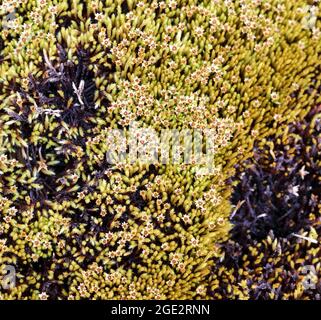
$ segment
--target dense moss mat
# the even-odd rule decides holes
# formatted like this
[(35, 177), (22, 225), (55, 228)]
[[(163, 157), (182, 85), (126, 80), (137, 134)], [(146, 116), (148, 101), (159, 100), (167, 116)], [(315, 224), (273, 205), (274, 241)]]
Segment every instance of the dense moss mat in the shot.
[[(61, 299), (98, 298), (129, 299), (150, 298), (163, 299), (212, 298), (215, 285), (212, 280), (217, 260), (225, 256), (220, 244), (228, 239), (231, 226), (230, 216), (233, 210), (230, 203), (232, 188), (227, 182), (235, 173), (235, 165), (253, 157), (254, 143), (262, 149), (270, 136), (281, 133), (291, 123), (305, 117), (311, 107), (319, 104), (321, 35), (318, 2), (272, 0), (260, 1), (196, 1), (63, 0), (5, 0), (1, 5), (2, 28), (0, 42), (0, 265), (10, 264), (15, 266), (17, 273), (17, 286), (9, 291), (0, 289), (3, 298)], [(194, 166), (134, 163), (111, 165), (105, 156), (113, 143), (110, 137), (110, 128), (126, 129), (133, 121), (159, 132), (163, 129), (211, 129), (216, 131), (214, 174), (206, 176), (196, 175)]]
[(236, 210), (231, 217), (234, 226), (229, 241), (223, 244), (224, 258), (217, 262), (213, 270), (213, 276), (211, 294), (216, 298), (267, 299), (321, 299), (321, 262), (320, 241), (321, 235), (320, 194), (321, 182), (321, 106), (312, 109), (304, 120), (290, 125), (287, 133), (279, 136), (270, 136), (268, 143), (264, 149), (255, 148), (255, 157), (247, 161), (248, 168), (237, 175), (236, 179), (238, 183), (232, 195), (232, 201), (236, 206)]

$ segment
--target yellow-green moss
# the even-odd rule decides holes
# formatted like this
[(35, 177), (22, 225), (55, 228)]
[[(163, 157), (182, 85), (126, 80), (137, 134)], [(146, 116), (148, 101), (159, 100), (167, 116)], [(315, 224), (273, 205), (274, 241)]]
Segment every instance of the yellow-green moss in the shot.
[[(255, 139), (262, 143), (271, 132), (283, 130), (289, 122), (306, 114), (308, 104), (321, 102), (315, 90), (320, 84), (320, 20), (312, 31), (303, 27), (305, 1), (209, 1), (96, 1), (21, 0), (2, 2), (2, 18), (15, 7), (16, 20), (1, 31), (0, 80), (0, 147), (1, 239), (7, 240), (0, 254), (0, 262), (15, 264), (19, 275), (17, 288), (3, 294), (4, 298), (80, 298), (205, 298), (213, 259), (221, 254), (216, 244), (228, 238), (231, 189), (224, 183), (233, 173), (233, 167), (237, 162), (250, 156)], [(214, 176), (196, 177), (192, 168), (169, 165), (121, 165), (109, 167), (104, 161), (108, 128), (126, 128), (133, 121), (138, 121), (142, 126), (156, 129), (213, 128), (218, 131), (215, 162), (216, 172)], [(88, 108), (74, 115), (67, 113), (81, 103), (71, 88), (69, 97), (61, 79), (49, 90), (47, 84), (63, 72), (61, 68), (80, 74), (68, 76), (80, 84), (82, 72), (86, 72), (85, 90), (93, 91)], [(38, 91), (43, 85), (50, 91), (45, 99)], [(59, 98), (63, 103), (52, 102), (52, 98)]]

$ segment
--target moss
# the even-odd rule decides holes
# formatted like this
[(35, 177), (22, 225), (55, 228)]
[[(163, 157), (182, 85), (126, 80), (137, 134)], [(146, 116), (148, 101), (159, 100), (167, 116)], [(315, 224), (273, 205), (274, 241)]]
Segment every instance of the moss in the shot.
[[(231, 219), (234, 226), (231, 232), (230, 240), (223, 245), (224, 258), (217, 262), (213, 268), (212, 282), (209, 290), (211, 295), (216, 298), (269, 299), (320, 299), (320, 207), (319, 201), (320, 193), (320, 138), (321, 128), (320, 107), (315, 107), (308, 114), (305, 119), (289, 126), (288, 131), (282, 135), (269, 137), (268, 143), (264, 149), (256, 149), (254, 158), (247, 161), (248, 169), (236, 175), (238, 182), (232, 195), (232, 200), (236, 207)], [(313, 268), (314, 272), (307, 278), (307, 268)]]
[[(0, 53), (0, 145), (1, 239), (6, 241), (0, 254), (1, 261), (13, 264), (20, 275), (16, 289), (2, 294), (6, 298), (46, 299), (69, 298), (159, 298), (176, 299), (209, 297), (206, 292), (215, 257), (222, 257), (219, 244), (228, 238), (231, 225), (229, 220), (231, 187), (226, 182), (233, 174), (235, 164), (252, 156), (254, 142), (263, 147), (269, 134), (280, 132), (295, 119), (305, 117), (309, 106), (321, 102), (317, 92), (320, 85), (320, 20), (316, 20), (314, 29), (305, 28), (305, 1), (195, 1), (110, 1), (7, 0), (1, 4), (1, 17), (5, 20), (8, 12), (15, 11), (15, 21), (7, 22), (1, 32)], [(105, 157), (112, 148), (111, 129), (127, 129), (134, 120), (143, 128), (153, 128), (158, 134), (164, 129), (213, 129), (216, 133), (214, 167), (216, 172), (210, 176), (197, 176), (193, 165), (125, 163), (112, 165)]]

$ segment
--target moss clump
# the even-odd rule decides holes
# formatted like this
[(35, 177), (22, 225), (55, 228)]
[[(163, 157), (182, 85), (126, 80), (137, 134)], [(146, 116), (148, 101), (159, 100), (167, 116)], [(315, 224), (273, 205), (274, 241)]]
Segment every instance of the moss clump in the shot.
[[(232, 174), (236, 162), (251, 156), (254, 140), (263, 146), (268, 135), (285, 127), (296, 118), (302, 118), (307, 112), (307, 106), (318, 102), (317, 89), (320, 85), (320, 20), (316, 20), (314, 28), (304, 28), (306, 1), (195, 1), (76, 0), (72, 1), (44, 0), (6, 1), (1, 4), (1, 18), (6, 19), (8, 12), (14, 12), (15, 20), (6, 23), (1, 32), (0, 51), (0, 150), (1, 262), (14, 265), (19, 275), (17, 287), (3, 294), (3, 298), (162, 298), (175, 299), (211, 297), (206, 290), (215, 257), (221, 256), (218, 244), (227, 239), (231, 225), (228, 218), (231, 211), (229, 200), (231, 189), (225, 182)], [(156, 129), (212, 129), (216, 131), (214, 175), (198, 177), (193, 166), (132, 163), (112, 165), (106, 160), (106, 154), (111, 148), (110, 129), (126, 129), (134, 120), (142, 127)]]
[[(320, 198), (321, 152), (321, 107), (315, 107), (304, 120), (291, 125), (286, 133), (280, 136), (272, 136), (264, 149), (256, 149), (254, 159), (247, 161), (248, 169), (241, 174), (237, 175), (240, 180), (233, 193), (232, 200), (235, 205), (239, 204), (236, 212), (232, 216), (233, 229), (231, 233), (231, 240), (224, 244), (224, 258), (215, 266), (211, 290), (214, 297), (224, 297), (249, 299), (320, 299), (321, 288), (320, 279), (321, 272), (320, 267), (321, 254), (319, 245), (321, 233), (319, 196)], [(307, 268), (312, 268), (314, 272), (307, 283)]]

